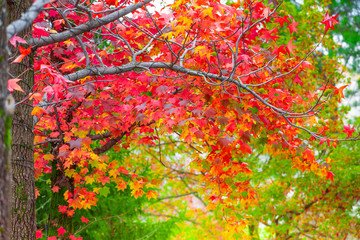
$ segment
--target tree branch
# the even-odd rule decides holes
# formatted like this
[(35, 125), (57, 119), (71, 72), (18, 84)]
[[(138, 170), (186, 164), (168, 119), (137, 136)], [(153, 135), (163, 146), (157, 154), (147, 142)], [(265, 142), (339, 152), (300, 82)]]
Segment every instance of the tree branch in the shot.
[(43, 9), (44, 5), (50, 1), (48, 0), (36, 0), (33, 4), (21, 18), (12, 22), (12, 23), (8, 25), (6, 29), (7, 39), (11, 39), (14, 35), (21, 32), (25, 29), (29, 27), (30, 27), (33, 22), (33, 21)]
[(101, 18), (97, 18), (86, 23), (73, 28), (63, 32), (51, 35), (48, 37), (33, 38), (28, 41), (30, 45), (36, 47), (40, 47), (51, 44), (67, 40), (83, 33), (91, 31), (91, 30), (102, 26), (115, 21), (124, 16), (132, 12), (148, 3), (153, 0), (144, 0), (143, 2), (139, 2), (119, 10)]

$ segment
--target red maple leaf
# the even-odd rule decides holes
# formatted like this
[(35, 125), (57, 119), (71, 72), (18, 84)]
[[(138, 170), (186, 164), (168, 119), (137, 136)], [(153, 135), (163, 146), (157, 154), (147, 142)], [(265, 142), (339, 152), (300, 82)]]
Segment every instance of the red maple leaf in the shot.
[(347, 138), (351, 137), (351, 136), (355, 131), (354, 127), (351, 128), (350, 124), (347, 126), (344, 125), (343, 128), (344, 128), (343, 132), (347, 134)]
[(42, 233), (42, 229), (40, 229), (36, 231), (36, 239), (41, 239), (43, 235)]
[(284, 22), (290, 23), (289, 19), (288, 21), (288, 17), (286, 14), (286, 16), (279, 18), (278, 18), (273, 22), (279, 22), (281, 27), (283, 27)]
[(326, 179), (331, 179), (329, 180), (333, 181), (333, 177), (334, 175), (330, 170), (329, 172), (328, 170)]
[(84, 238), (80, 237), (75, 237), (74, 235), (70, 235), (69, 238), (71, 240), (81, 240)]
[(318, 128), (319, 132), (318, 134), (323, 134), (321, 135), (325, 136), (325, 131), (330, 128), (326, 127), (328, 126), (324, 126), (320, 127), (315, 127)]
[(63, 236), (64, 234), (65, 232), (66, 234), (66, 230), (62, 227), (58, 228), (60, 229), (57, 229), (58, 232), (58, 236)]
[(299, 78), (299, 74), (297, 74), (293, 82), (298, 84), (302, 86), (303, 85), (303, 81), (302, 83), (300, 76)]
[(320, 141), (319, 145), (321, 146), (324, 142), (325, 140), (330, 148), (330, 140), (329, 139), (321, 138)]
[(60, 187), (56, 186), (55, 185), (52, 189), (52, 190), (54, 193), (59, 191)]
[(59, 206), (59, 212), (63, 213), (63, 214), (67, 211), (68, 207), (66, 206)]
[(23, 38), (16, 36), (16, 33), (9, 41), (15, 48), (17, 43), (22, 43), (27, 44), (27, 43)]
[(294, 19), (293, 21), (290, 25), (286, 26), (289, 28), (291, 34), (292, 33), (295, 31), (297, 34), (298, 32), (296, 28), (296, 26), (300, 24), (296, 22), (295, 21)]
[(270, 35), (276, 33), (278, 31), (277, 28), (272, 29), (274, 30), (269, 31), (265, 31), (262, 36), (266, 41), (267, 42), (271, 39), (276, 42), (276, 41), (279, 37), (275, 34), (276, 35)]
[(82, 222), (87, 223), (89, 222), (89, 219), (86, 218), (82, 216), (81, 219)]
[(290, 41), (289, 41), (286, 47), (286, 49), (290, 57), (290, 53), (292, 53), (294, 56), (295, 54), (293, 50), (298, 46), (292, 45), (292, 41), (294, 41), (292, 40)]
[(285, 49), (285, 45), (281, 45), (280, 47), (274, 46), (274, 51), (270, 54), (279, 56), (280, 53), (283, 53), (285, 56), (287, 52)]
[(337, 18), (339, 14), (338, 14), (334, 16), (329, 16), (327, 11), (324, 18), (320, 23), (321, 23), (325, 25), (325, 33), (330, 29), (328, 28), (334, 29), (334, 25), (339, 24), (339, 22), (335, 19)]

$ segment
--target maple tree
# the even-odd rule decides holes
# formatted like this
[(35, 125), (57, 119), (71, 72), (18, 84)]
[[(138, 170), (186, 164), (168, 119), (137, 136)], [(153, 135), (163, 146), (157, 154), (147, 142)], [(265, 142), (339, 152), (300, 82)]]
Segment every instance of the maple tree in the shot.
[[(249, 220), (241, 211), (259, 202), (257, 189), (249, 182), (253, 174), (248, 162), (249, 154), (260, 151), (274, 157), (280, 157), (297, 169), (311, 172), (324, 181), (333, 180), (333, 173), (316, 161), (313, 144), (336, 146), (339, 141), (357, 140), (359, 136), (352, 126), (342, 126), (328, 109), (342, 99), (345, 86), (336, 86), (341, 74), (336, 71), (337, 61), (326, 60), (328, 71), (325, 76), (315, 67), (316, 61), (310, 57), (320, 44), (330, 44), (326, 34), (337, 22), (335, 17), (324, 13), (320, 19), (300, 24), (296, 17), (281, 9), (282, 2), (267, 6), (262, 1), (247, 1), (224, 4), (219, 1), (176, 1), (160, 10), (153, 10), (151, 1), (109, 1), (54, 1), (46, 5), (33, 24), (32, 36), (24, 39), (17, 37), (12, 42), (19, 50), (19, 55), (13, 58), (13, 64), (25, 64), (31, 52), (33, 61), (34, 83), (25, 93), (24, 102), (28, 100), (33, 108), (31, 114), (36, 120), (34, 143), (35, 178), (47, 183), (35, 191), (38, 198), (46, 196), (51, 202), (50, 216), (45, 225), (47, 235), (79, 239), (71, 218), (87, 220), (76, 213), (96, 206), (100, 196), (108, 196), (111, 186), (134, 197), (167, 203), (167, 209), (153, 205), (146, 214), (157, 217), (167, 218), (180, 209), (178, 204), (182, 197), (187, 197), (220, 216), (217, 224), (226, 229), (228, 236), (242, 233)], [(194, 216), (202, 217), (206, 228), (210, 224), (207, 213), (194, 209), (186, 219)], [(298, 33), (310, 26), (323, 31), (308, 31), (311, 42), (301, 46), (307, 40)], [(17, 84), (22, 76), (14, 76), (9, 82), (9, 90), (24, 90)], [(114, 152), (122, 153), (129, 150), (129, 154), (121, 160), (114, 157)], [(39, 228), (35, 236), (40, 239), (44, 234)], [(346, 136), (338, 135), (343, 129)]]
[[(318, 239), (327, 239), (334, 236), (338, 238), (342, 236), (355, 237), (359, 234), (354, 229), (358, 229), (357, 208), (358, 187), (356, 183), (358, 179), (357, 168), (357, 158), (354, 154), (358, 143), (341, 145), (334, 149), (328, 149), (327, 143), (323, 141), (312, 146), (316, 153), (315, 157), (318, 163), (334, 172), (335, 176), (330, 174), (328, 178), (334, 177), (335, 182), (327, 181), (316, 175), (294, 169), (292, 164), (286, 161), (283, 154), (278, 155), (268, 151), (262, 147), (263, 141), (252, 141), (253, 154), (243, 159), (253, 171), (251, 183), (258, 195), (259, 201), (248, 208), (242, 208), (237, 211), (243, 218), (248, 219), (249, 233), (251, 239), (283, 239), (303, 237)], [(338, 98), (333, 98), (324, 113), (332, 116), (329, 125), (336, 129), (336, 125), (345, 127), (342, 137), (346, 138), (346, 132), (355, 130), (345, 126), (343, 119), (349, 108), (337, 104)], [(338, 77), (340, 73), (328, 67), (333, 64), (333, 60), (318, 52), (313, 58), (316, 68), (311, 79), (315, 79), (318, 75)], [(300, 19), (305, 18), (313, 20), (322, 19), (315, 10), (319, 3), (307, 1), (302, 12), (299, 12), (290, 5), (286, 5), (286, 11), (290, 12), (294, 17)], [(304, 24), (299, 26), (299, 37), (305, 46), (315, 40), (308, 36), (303, 37), (308, 31), (308, 27)], [(334, 44), (330, 40), (323, 47), (334, 48)], [(191, 239), (194, 229), (192, 228), (184, 239)], [(263, 236), (264, 225), (268, 234)], [(196, 238), (204, 238), (203, 232)], [(308, 122), (318, 123), (315, 118)], [(316, 37), (316, 32), (309, 36)], [(281, 37), (287, 34), (282, 32)], [(244, 235), (239, 239), (245, 239)], [(280, 148), (275, 145), (275, 149)], [(206, 237), (211, 238), (211, 235)]]

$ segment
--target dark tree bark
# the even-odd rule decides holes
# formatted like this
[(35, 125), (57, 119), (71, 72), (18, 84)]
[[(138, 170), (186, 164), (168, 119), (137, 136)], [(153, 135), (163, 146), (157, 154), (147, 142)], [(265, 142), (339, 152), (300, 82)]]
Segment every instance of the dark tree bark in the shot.
[(9, 116), (11, 113), (11, 104), (14, 104), (13, 100), (10, 96), (7, 89), (7, 82), (8, 78), (7, 73), (8, 68), (6, 47), (7, 43), (6, 30), (7, 17), (6, 10), (6, 6), (4, 1), (0, 1), (0, 239), (6, 240), (10, 239), (10, 233), (9, 229), (10, 223), (9, 202), (10, 198), (10, 175), (9, 162), (11, 139), (11, 116)]
[[(32, 109), (32, 102), (28, 100), (17, 105), (15, 111), (12, 123), (12, 156), (11, 160), (12, 164), (12, 183), (11, 187), (12, 199), (11, 214), (12, 218), (11, 227), (11, 239), (26, 239), (28, 240), (35, 239), (36, 223), (35, 206), (36, 208), (35, 191), (34, 164), (33, 151), (33, 119), (31, 115)], [(19, 64), (14, 63), (10, 65), (10, 73), (14, 77), (23, 79), (18, 83), (26, 93), (24, 93), (18, 91), (14, 92), (14, 97), (16, 102), (20, 102), (32, 91), (32, 87), (34, 83), (34, 74), (32, 68), (32, 56), (26, 58)], [(27, 11), (32, 4), (32, 0), (8, 0), (8, 21), (12, 22), (20, 18), (23, 13)], [(16, 35), (24, 37), (31, 32), (31, 27)]]

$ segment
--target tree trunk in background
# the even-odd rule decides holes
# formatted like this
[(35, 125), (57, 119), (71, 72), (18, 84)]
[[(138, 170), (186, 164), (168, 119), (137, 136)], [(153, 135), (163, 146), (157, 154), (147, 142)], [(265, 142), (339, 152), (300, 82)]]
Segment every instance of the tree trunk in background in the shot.
[[(12, 197), (11, 216), (12, 214), (11, 233), (11, 238), (16, 240), (25, 239), (30, 240), (35, 239), (36, 223), (36, 218), (35, 211), (36, 207), (35, 190), (33, 147), (33, 119), (31, 115), (32, 109), (32, 102), (28, 100), (16, 106), (12, 124), (12, 164), (12, 183), (11, 187)], [(14, 78), (20, 78), (19, 84), (26, 93), (23, 93), (18, 91), (14, 92), (14, 97), (17, 103), (21, 101), (32, 91), (32, 87), (34, 83), (34, 75), (32, 67), (32, 56), (24, 58), (22, 62), (18, 64), (14, 63), (10, 65), (10, 72)], [(8, 0), (8, 21), (11, 22), (20, 18), (23, 13), (31, 6), (33, 0)], [(17, 35), (22, 37), (31, 32), (31, 27), (23, 33)]]
[(4, 1), (0, 1), (0, 239), (5, 240), (10, 239), (10, 231), (9, 233), (10, 221), (9, 207), (10, 193), (9, 189), (10, 183), (10, 175), (9, 162), (11, 138), (11, 116), (7, 116), (7, 111), (5, 111), (6, 104), (7, 106), (7, 101), (11, 101), (11, 99), (7, 99), (9, 95), (8, 96), (7, 83), (8, 77), (7, 73), (8, 69), (7, 58), (7, 53), (6, 48), (7, 42), (6, 31), (7, 21), (6, 6)]

